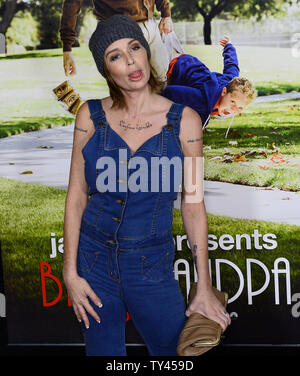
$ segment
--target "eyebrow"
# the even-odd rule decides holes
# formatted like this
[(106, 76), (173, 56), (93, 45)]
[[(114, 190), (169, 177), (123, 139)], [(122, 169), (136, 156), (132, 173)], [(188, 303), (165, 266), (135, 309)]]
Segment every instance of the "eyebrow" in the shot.
[[(115, 51), (121, 50), (118, 48), (116, 48), (108, 52), (105, 56), (106, 57), (111, 53)], [(136, 41), (136, 39), (132, 39), (129, 43), (128, 41), (128, 45), (129, 45), (135, 41)]]

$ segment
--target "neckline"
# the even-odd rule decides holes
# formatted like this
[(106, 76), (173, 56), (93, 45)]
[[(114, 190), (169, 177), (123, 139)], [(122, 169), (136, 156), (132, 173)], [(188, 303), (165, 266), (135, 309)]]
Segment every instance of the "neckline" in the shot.
[[(100, 98), (101, 111), (102, 109), (103, 114), (103, 118), (105, 122), (108, 127), (126, 146), (130, 152), (130, 157), (132, 157), (148, 142), (155, 137), (162, 135), (163, 131), (167, 126), (170, 123), (165, 124), (161, 129), (160, 132), (153, 135), (149, 138), (136, 149), (137, 150), (133, 152), (125, 140), (111, 127), (107, 120), (105, 112), (102, 105), (102, 101)], [(173, 102), (170, 107), (166, 115), (168, 121), (168, 116), (172, 109), (175, 103)]]

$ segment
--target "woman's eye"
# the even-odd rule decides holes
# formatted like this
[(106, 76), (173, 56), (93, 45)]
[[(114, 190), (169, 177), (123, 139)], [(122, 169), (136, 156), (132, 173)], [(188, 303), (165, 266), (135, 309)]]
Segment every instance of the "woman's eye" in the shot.
[(113, 61), (117, 60), (119, 56), (119, 54), (115, 55), (113, 55), (110, 60)]
[(136, 51), (136, 50), (140, 49), (140, 47), (137, 43), (136, 45), (132, 46), (132, 50)]

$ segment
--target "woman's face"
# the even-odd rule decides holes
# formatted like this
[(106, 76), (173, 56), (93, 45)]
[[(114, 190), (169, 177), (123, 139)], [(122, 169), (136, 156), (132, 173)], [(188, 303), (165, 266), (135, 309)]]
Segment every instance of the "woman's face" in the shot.
[(104, 60), (106, 67), (115, 83), (121, 88), (125, 90), (135, 90), (143, 88), (148, 83), (150, 76), (150, 66), (146, 49), (137, 40), (130, 38), (123, 38), (112, 43), (106, 50), (104, 54)]

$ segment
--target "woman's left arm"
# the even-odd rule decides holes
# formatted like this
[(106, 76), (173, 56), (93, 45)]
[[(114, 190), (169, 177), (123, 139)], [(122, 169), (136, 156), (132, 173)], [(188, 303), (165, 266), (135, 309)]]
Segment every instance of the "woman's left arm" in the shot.
[(198, 279), (197, 286), (197, 292), (195, 297), (186, 310), (187, 317), (193, 312), (198, 312), (211, 319), (219, 323), (224, 331), (230, 323), (230, 318), (225, 309), (213, 293), (209, 272), (208, 259), (208, 227), (206, 210), (204, 200), (204, 170), (203, 143), (202, 124), (200, 116), (195, 111), (188, 107), (185, 107), (182, 116), (181, 124), (180, 139), (184, 155), (183, 178), (181, 201), (181, 211), (183, 223), (185, 228), (192, 253), (197, 272)]

